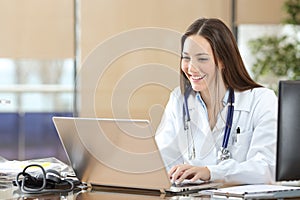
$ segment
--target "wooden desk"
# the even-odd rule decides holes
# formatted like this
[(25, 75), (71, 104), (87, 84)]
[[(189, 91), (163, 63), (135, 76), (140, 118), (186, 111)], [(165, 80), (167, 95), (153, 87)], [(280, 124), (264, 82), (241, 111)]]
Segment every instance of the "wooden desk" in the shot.
[[(5, 188), (4, 187), (0, 188), (0, 199), (23, 199), (32, 200), (53, 200), (58, 199), (56, 200), (66, 199), (71, 200), (69, 199), (84, 200), (142, 200), (153, 200), (164, 199), (177, 200), (181, 199), (190, 200), (188, 199), (195, 200), (215, 200), (215, 198), (208, 196), (202, 196), (198, 194), (193, 194), (178, 196), (165, 196), (158, 193), (146, 193), (130, 192), (125, 193), (124, 191), (120, 191), (116, 189), (101, 188), (97, 191), (91, 190), (75, 190), (75, 191), (63, 194), (64, 193), (42, 194), (24, 194), (20, 193), (17, 187), (11, 185)], [(300, 197), (296, 198), (289, 198), (289, 200), (293, 200), (300, 199)]]
[[(0, 199), (29, 199), (27, 200), (34, 199), (48, 199), (46, 200), (53, 199), (65, 199), (72, 200), (70, 199), (95, 200), (101, 199), (128, 200), (138, 200), (143, 199), (147, 200), (156, 199), (195, 199), (200, 200), (204, 199), (207, 200), (211, 200), (209, 199), (215, 200), (215, 198), (208, 195), (201, 195), (197, 193), (185, 195), (173, 196), (161, 194), (160, 192), (151, 192), (143, 190), (127, 190), (118, 188), (108, 187), (102, 187), (98, 186), (93, 188), (93, 190), (90, 189), (86, 190), (82, 190), (78, 188), (73, 191), (68, 193), (36, 194), (24, 194), (20, 192), (18, 188), (12, 185), (12, 181), (14, 180), (15, 176), (14, 174), (8, 174), (0, 172)], [(12, 165), (16, 163), (14, 163), (8, 163)], [(299, 197), (293, 199), (300, 199)], [(6, 162), (4, 160), (2, 163)]]
[[(12, 186), (10, 187), (0, 189), (0, 199), (24, 199), (31, 200), (29, 199), (40, 200), (53, 200), (58, 199), (56, 200), (66, 199), (71, 200), (69, 199), (84, 200), (138, 200), (171, 199), (180, 199), (180, 197), (188, 198), (188, 195), (183, 196), (168, 196), (162, 195), (158, 193), (142, 193), (132, 192), (126, 193), (123, 191), (112, 190), (110, 191), (107, 189), (99, 190), (95, 191), (91, 190), (75, 190), (74, 192), (64, 193), (66, 194), (61, 193), (45, 194), (24, 194), (20, 193), (17, 187)], [(189, 195), (193, 199), (201, 200), (203, 199), (208, 200), (212, 198), (209, 196), (202, 197), (196, 194)]]

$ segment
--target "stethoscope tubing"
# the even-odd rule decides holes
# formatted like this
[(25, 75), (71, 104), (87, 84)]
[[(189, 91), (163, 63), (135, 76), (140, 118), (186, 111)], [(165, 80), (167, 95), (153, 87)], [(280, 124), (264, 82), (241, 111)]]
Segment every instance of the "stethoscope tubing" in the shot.
[[(222, 149), (227, 149), (230, 136), (230, 134), (232, 126), (234, 109), (234, 102), (235, 100), (233, 88), (232, 90), (230, 87), (229, 92), (229, 100), (228, 111), (227, 116), (226, 123), (223, 140), (222, 145)], [(190, 120), (191, 120), (189, 111), (188, 106), (188, 97), (191, 91), (192, 91), (192, 87), (190, 86), (188, 86), (184, 94), (184, 103), (183, 107), (184, 117), (184, 127), (186, 131), (188, 129), (191, 128), (186, 125), (189, 124)]]
[(188, 97), (191, 91), (192, 91), (192, 87), (190, 86), (185, 90), (184, 97), (184, 110), (183, 108), (184, 112), (184, 117), (185, 115), (184, 119), (187, 121), (190, 121), (190, 115), (188, 107)]
[(222, 146), (223, 149), (226, 149), (228, 147), (228, 143), (230, 135), (232, 124), (233, 119), (234, 105), (234, 93), (232, 89), (230, 89), (229, 92), (229, 103), (227, 117), (225, 130), (224, 135)]

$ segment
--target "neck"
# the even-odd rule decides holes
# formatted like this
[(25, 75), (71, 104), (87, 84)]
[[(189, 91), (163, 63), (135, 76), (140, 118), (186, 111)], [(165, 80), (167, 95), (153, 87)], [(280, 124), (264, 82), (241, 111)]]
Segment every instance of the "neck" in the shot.
[(225, 85), (223, 85), (213, 89), (208, 89), (199, 93), (201, 93), (201, 97), (205, 103), (207, 107), (207, 108), (215, 106), (220, 104), (221, 103), (222, 105), (222, 101), (224, 97), (227, 90), (227, 86), (226, 88)]
[(211, 130), (214, 127), (217, 121), (217, 117), (219, 113), (223, 107), (223, 105), (222, 101), (225, 95), (227, 88), (222, 84), (223, 85), (219, 85), (219, 87), (211, 89), (205, 90), (206, 91), (201, 91), (201, 97), (202, 99), (205, 103), (207, 108), (210, 126)]

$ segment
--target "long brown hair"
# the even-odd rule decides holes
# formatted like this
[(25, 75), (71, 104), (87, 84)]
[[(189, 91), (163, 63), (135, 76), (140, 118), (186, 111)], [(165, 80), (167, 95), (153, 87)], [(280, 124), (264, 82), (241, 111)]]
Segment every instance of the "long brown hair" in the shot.
[[(226, 86), (235, 90), (242, 91), (255, 88), (256, 87), (263, 87), (255, 82), (249, 75), (246, 69), (237, 46), (235, 38), (230, 30), (221, 20), (213, 18), (200, 18), (191, 24), (181, 39), (181, 52), (183, 49), (184, 43), (187, 37), (194, 35), (200, 35), (206, 39), (209, 42), (213, 52), (215, 63), (221, 62), (224, 67), (222, 70), (222, 77)], [(183, 94), (187, 87), (191, 84), (181, 69), (181, 90)]]

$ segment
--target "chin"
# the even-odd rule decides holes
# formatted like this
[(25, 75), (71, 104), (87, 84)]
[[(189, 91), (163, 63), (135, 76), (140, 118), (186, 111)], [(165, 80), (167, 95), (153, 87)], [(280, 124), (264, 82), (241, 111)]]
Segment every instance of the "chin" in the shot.
[(200, 92), (207, 89), (207, 88), (202, 86), (196, 85), (192, 85), (193, 90), (197, 92)]

